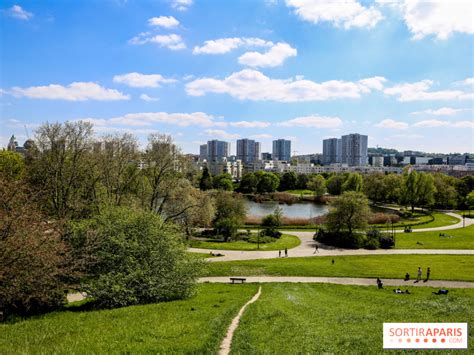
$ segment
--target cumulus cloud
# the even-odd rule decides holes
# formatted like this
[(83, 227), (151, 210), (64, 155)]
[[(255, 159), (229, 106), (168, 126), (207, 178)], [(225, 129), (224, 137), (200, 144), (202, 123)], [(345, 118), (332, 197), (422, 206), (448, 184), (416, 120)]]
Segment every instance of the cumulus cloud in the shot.
[(428, 119), (430, 120), (425, 120), (417, 122), (413, 125), (414, 127), (431, 128), (442, 127), (463, 128), (474, 128), (474, 122), (472, 121), (454, 121), (456, 122), (449, 121), (445, 121), (434, 119)]
[(338, 117), (329, 117), (325, 116), (311, 115), (312, 116), (307, 116), (294, 118), (287, 121), (280, 122), (279, 124), (280, 126), (291, 127), (297, 126), (298, 127), (302, 127), (325, 128), (336, 128), (342, 126), (342, 120)]
[(406, 129), (409, 127), (409, 124), (404, 122), (392, 120), (393, 119), (385, 119), (376, 124), (375, 127), (382, 128), (397, 129), (401, 130)]
[(254, 52), (247, 52), (238, 58), (239, 63), (253, 67), (275, 67), (281, 65), (287, 58), (296, 56), (298, 51), (286, 43), (282, 43), (280, 42), (271, 47), (268, 51), (264, 53)]
[(331, 23), (336, 27), (341, 27), (348, 29), (355, 27), (366, 28), (373, 28), (383, 17), (379, 10), (372, 6), (368, 7), (361, 5), (358, 1), (354, 0), (326, 1), (328, 0), (286, 0), (286, 5), (294, 9), (294, 11), (301, 20), (317, 24), (321, 22), (327, 22)]
[(171, 6), (175, 9), (179, 11), (184, 11), (188, 10), (191, 5), (193, 4), (193, 0), (171, 0)]
[(429, 80), (423, 80), (415, 83), (407, 83), (399, 84), (384, 90), (384, 94), (391, 96), (397, 96), (397, 100), (402, 102), (415, 101), (438, 100), (468, 99), (470, 94), (459, 90), (450, 90), (428, 91), (433, 85), (435, 81)]
[(7, 14), (12, 17), (15, 18), (22, 20), (28, 21), (29, 20), (33, 17), (33, 13), (27, 11), (22, 8), (21, 6), (17, 5), (13, 5), (11, 8), (6, 11)]
[(181, 36), (177, 34), (159, 35), (153, 35), (149, 32), (141, 33), (130, 40), (129, 39), (129, 44), (140, 45), (151, 43), (157, 44), (161, 47), (165, 47), (172, 50), (176, 50), (185, 49), (186, 45), (183, 40)]
[(228, 124), (231, 126), (241, 128), (265, 128), (271, 125), (270, 124), (269, 122), (257, 121), (238, 121), (236, 122), (229, 122)]
[(159, 16), (161, 17), (156, 17), (150, 18), (147, 23), (151, 26), (155, 26), (167, 28), (167, 29), (176, 27), (179, 25), (179, 21), (172, 16)]
[(472, 78), (467, 78), (464, 80), (456, 82), (455, 84), (465, 86), (470, 86), (474, 85), (474, 77), (470, 77)]
[(229, 133), (223, 130), (208, 129), (204, 131), (207, 135), (219, 138), (226, 139), (233, 139), (240, 138), (240, 136), (239, 134), (235, 134)]
[(236, 37), (232, 38), (223, 38), (212, 40), (206, 40), (202, 46), (195, 46), (192, 53), (196, 55), (201, 54), (224, 54), (243, 46), (254, 47), (269, 47), (273, 46), (273, 42), (264, 40), (259, 38), (243, 38)]
[(255, 139), (270, 139), (273, 137), (269, 134), (257, 134), (255, 135), (251, 135), (250, 138)]
[(441, 107), (443, 108), (435, 109), (437, 110), (429, 109), (421, 111), (412, 112), (411, 114), (416, 115), (421, 115), (421, 114), (425, 115), (446, 116), (450, 116), (455, 115), (458, 113), (471, 110), (471, 109), (466, 108), (462, 108), (458, 109), (446, 107)]
[(470, 34), (474, 34), (474, 3), (471, 1), (461, 0), (439, 1), (413, 0), (405, 0), (401, 6), (405, 22), (408, 28), (412, 33), (414, 39), (421, 39), (427, 36), (434, 36), (438, 39), (443, 40), (447, 39), (452, 36), (455, 32)]
[(25, 88), (16, 87), (12, 88), (10, 93), (16, 97), (25, 97), (35, 99), (64, 100), (71, 101), (85, 101), (90, 100), (105, 101), (126, 100), (130, 99), (129, 95), (124, 94), (117, 90), (105, 88), (93, 82), (74, 82), (66, 86), (52, 84), (45, 86), (37, 86)]
[(319, 83), (308, 80), (300, 79), (292, 79), (283, 80), (270, 78), (258, 71), (250, 69), (246, 69), (241, 71), (234, 73), (222, 80), (211, 78), (201, 78), (190, 82), (186, 84), (186, 92), (192, 96), (202, 96), (208, 93), (213, 93), (228, 94), (242, 100), (265, 101), (293, 102), (310, 101), (318, 101), (342, 98), (360, 98), (361, 94), (371, 92), (371, 87), (364, 84), (360, 81), (356, 82), (350, 82), (338, 80), (327, 81)]
[(141, 88), (146, 87), (158, 87), (162, 84), (174, 83), (177, 80), (173, 79), (168, 79), (159, 74), (143, 74), (135, 72), (120, 75), (116, 75), (112, 78), (115, 83), (119, 83), (127, 85), (131, 87)]
[(152, 97), (146, 94), (142, 94), (140, 95), (140, 99), (141, 99), (145, 101), (150, 102), (159, 101), (159, 99), (158, 98)]

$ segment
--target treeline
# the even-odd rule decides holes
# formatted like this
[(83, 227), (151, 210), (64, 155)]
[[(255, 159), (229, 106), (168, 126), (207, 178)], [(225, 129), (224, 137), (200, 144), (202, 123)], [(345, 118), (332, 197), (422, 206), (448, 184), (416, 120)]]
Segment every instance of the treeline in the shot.
[(396, 203), (414, 208), (414, 207), (448, 209), (465, 209), (469, 208), (467, 197), (474, 189), (474, 176), (468, 176), (461, 178), (456, 178), (440, 173), (426, 173), (406, 170), (403, 174), (391, 174), (375, 173), (363, 175), (355, 172), (351, 173), (297, 174), (293, 172), (288, 172), (281, 174), (261, 171), (244, 175), (239, 183), (233, 183), (230, 174), (222, 174), (212, 177), (205, 167), (199, 185), (202, 190), (213, 189), (220, 189), (240, 192), (246, 194), (263, 194), (277, 191), (306, 190), (311, 190), (317, 199), (327, 193), (334, 196), (338, 196), (347, 191), (363, 192), (372, 203)]
[(129, 134), (109, 135), (95, 140), (91, 124), (83, 122), (69, 122), (64, 124), (43, 124), (36, 132), (34, 143), (23, 156), (9, 151), (0, 151), (0, 319), (9, 314), (30, 314), (58, 308), (66, 302), (66, 294), (72, 290), (87, 293), (94, 301), (94, 307), (113, 307), (183, 298), (192, 293), (204, 262), (187, 254), (185, 240), (195, 227), (206, 227), (216, 222), (216, 194), (198, 190), (196, 172), (168, 135), (150, 135), (146, 150), (140, 152), (137, 140)]

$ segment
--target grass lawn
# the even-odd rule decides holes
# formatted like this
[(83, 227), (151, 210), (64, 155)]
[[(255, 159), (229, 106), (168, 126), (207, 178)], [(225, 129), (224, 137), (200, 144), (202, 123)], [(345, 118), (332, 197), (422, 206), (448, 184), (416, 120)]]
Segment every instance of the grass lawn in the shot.
[(139, 306), (134, 306), (111, 310), (93, 311), (65, 311), (52, 313), (11, 323), (0, 324), (0, 354), (39, 353), (51, 354), (56, 353), (173, 353), (217, 353), (221, 342), (232, 319), (238, 311), (257, 291), (257, 285), (230, 285), (206, 284), (200, 286), (196, 297), (186, 300)]
[[(396, 234), (396, 248), (401, 249), (474, 249), (474, 225), (465, 228), (453, 229), (444, 231), (401, 233)], [(440, 233), (452, 236), (452, 238), (440, 237)], [(422, 245), (416, 243), (422, 243)]]
[[(440, 212), (435, 212), (431, 215), (435, 218), (431, 221), (432, 217), (429, 215), (421, 215), (412, 219), (402, 220), (394, 225), (395, 229), (403, 229), (403, 226), (410, 225), (413, 229), (417, 229), (432, 228), (452, 225), (460, 222), (460, 219), (445, 214)], [(368, 226), (386, 228), (386, 225), (376, 224), (377, 225), (372, 225)], [(427, 223), (423, 224), (413, 225), (421, 222), (429, 222)]]
[[(382, 332), (383, 322), (467, 322), (472, 324), (474, 320), (474, 289), (452, 289), (446, 297), (432, 295), (432, 288), (411, 288), (412, 295), (395, 295), (391, 289), (379, 290), (373, 287), (333, 285), (329, 284), (263, 284), (260, 299), (249, 306), (242, 318), (233, 339), (232, 348), (234, 354), (311, 354), (326, 353), (373, 354), (382, 352)], [(470, 350), (474, 345), (474, 334), (471, 330), (469, 341)]]
[(191, 240), (189, 245), (194, 248), (198, 248), (218, 250), (243, 250), (247, 251), (252, 250), (256, 250), (267, 251), (289, 249), (293, 248), (297, 246), (301, 243), (300, 239), (295, 236), (283, 234), (277, 241), (270, 243), (260, 244), (260, 249), (257, 249), (257, 243), (251, 243), (244, 241), (224, 242), (211, 240), (207, 241)]
[[(455, 280), (474, 281), (474, 256), (470, 255), (380, 255), (358, 256), (336, 256), (268, 259), (222, 262), (213, 262), (208, 265), (206, 276), (250, 276), (259, 275), (282, 276), (316, 276), (339, 277), (403, 278), (407, 271), (413, 278), (419, 266), (425, 271), (427, 267), (431, 267), (431, 278), (441, 280)], [(334, 265), (330, 262), (333, 258), (335, 261)]]

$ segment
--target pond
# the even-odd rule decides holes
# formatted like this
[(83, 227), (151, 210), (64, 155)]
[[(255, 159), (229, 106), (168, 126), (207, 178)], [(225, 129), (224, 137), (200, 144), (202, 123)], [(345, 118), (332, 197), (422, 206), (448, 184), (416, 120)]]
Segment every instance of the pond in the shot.
[(284, 217), (293, 218), (311, 218), (323, 215), (328, 212), (328, 206), (323, 204), (317, 204), (309, 202), (301, 202), (295, 203), (291, 205), (285, 204), (280, 204), (276, 201), (268, 201), (260, 203), (252, 201), (246, 201), (247, 211), (247, 216), (262, 217), (273, 213), (276, 207), (280, 207), (282, 209)]

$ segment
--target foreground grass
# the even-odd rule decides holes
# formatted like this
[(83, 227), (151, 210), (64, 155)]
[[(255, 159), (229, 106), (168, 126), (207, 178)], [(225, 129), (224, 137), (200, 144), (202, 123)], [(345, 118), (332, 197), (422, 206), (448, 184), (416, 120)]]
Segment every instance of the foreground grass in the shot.
[[(454, 229), (442, 231), (407, 233), (402, 233), (396, 234), (396, 248), (399, 249), (474, 249), (474, 225), (463, 228)], [(445, 237), (440, 237), (440, 233), (451, 236), (451, 238)]]
[[(246, 310), (234, 336), (232, 347), (233, 353), (251, 354), (340, 353), (363, 354), (382, 352), (382, 322), (465, 322), (474, 323), (474, 289), (452, 289), (447, 297), (432, 295), (433, 288), (411, 288), (412, 295), (395, 295), (391, 289), (378, 290), (374, 287), (350, 286), (323, 284), (263, 284), (261, 298)], [(474, 336), (472, 331), (469, 340), (471, 350), (474, 343)]]
[(207, 241), (194, 240), (190, 241), (190, 246), (194, 248), (198, 248), (218, 250), (241, 250), (248, 251), (255, 250), (268, 251), (290, 249), (300, 245), (301, 242), (300, 239), (295, 236), (283, 234), (281, 237), (274, 242), (270, 243), (260, 244), (260, 248), (258, 249), (258, 243), (251, 243), (244, 241), (224, 242), (211, 240)]
[(139, 306), (134, 306), (111, 310), (81, 312), (65, 311), (52, 313), (19, 321), (15, 323), (0, 324), (0, 354), (37, 353), (133, 353), (217, 353), (220, 343), (231, 320), (242, 306), (257, 290), (257, 285), (229, 285), (208, 284), (200, 286), (196, 297), (186, 300)]
[[(358, 256), (339, 256), (266, 259), (210, 263), (206, 276), (254, 276), (259, 275), (282, 276), (315, 276), (338, 277), (403, 278), (407, 271), (414, 278), (419, 265), (425, 271), (427, 267), (431, 267), (431, 279), (474, 281), (474, 256), (470, 255), (416, 255), (380, 255)], [(331, 264), (334, 258), (335, 263)]]

